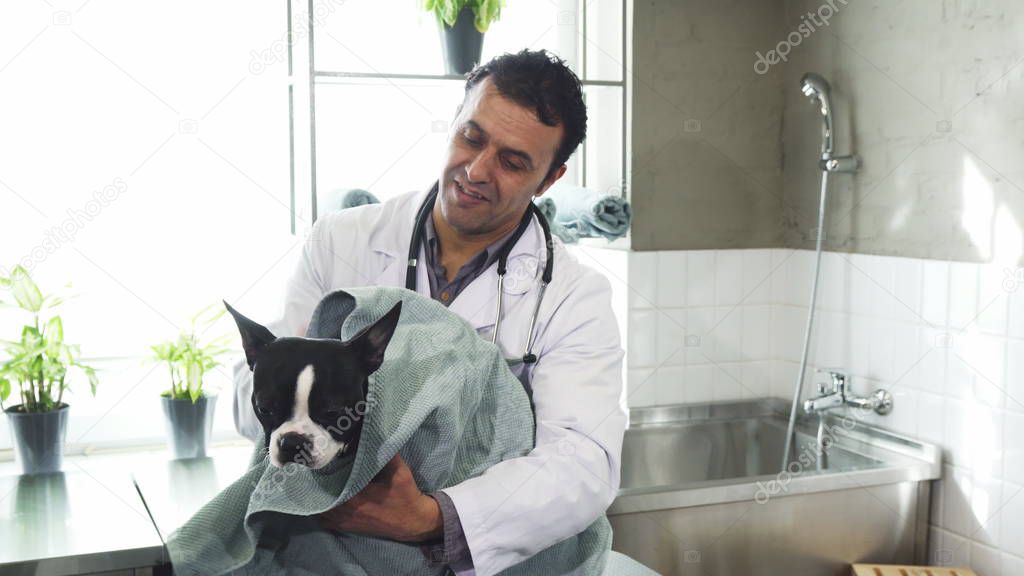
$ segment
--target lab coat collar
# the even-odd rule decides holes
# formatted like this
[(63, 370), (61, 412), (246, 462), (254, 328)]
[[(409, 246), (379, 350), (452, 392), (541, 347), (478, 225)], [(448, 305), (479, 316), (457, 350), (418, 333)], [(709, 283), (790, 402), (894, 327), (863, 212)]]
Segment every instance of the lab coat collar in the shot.
[[(375, 280), (375, 284), (389, 284), (397, 278), (397, 285), (404, 286), (407, 256), (417, 212), (428, 194), (429, 190), (410, 194), (395, 203), (393, 210), (384, 209), (370, 234), (369, 248), (386, 258)], [(509, 254), (507, 270), (503, 285), (503, 292), (507, 295), (521, 295), (529, 291), (537, 281), (545, 257), (543, 232), (534, 216), (520, 239), (513, 247)], [(450, 305), (450, 309), (469, 321), (477, 330), (493, 325), (498, 281), (495, 263), (486, 270), (465, 288)], [(426, 278), (426, 266), (417, 266), (417, 289), (421, 294), (429, 295)]]

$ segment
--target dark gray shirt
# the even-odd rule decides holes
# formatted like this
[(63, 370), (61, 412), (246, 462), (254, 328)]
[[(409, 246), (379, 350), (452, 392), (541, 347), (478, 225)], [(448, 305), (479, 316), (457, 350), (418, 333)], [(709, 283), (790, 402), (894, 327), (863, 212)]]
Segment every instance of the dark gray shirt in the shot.
[(424, 227), (425, 251), (431, 297), (448, 307), (460, 292), (482, 273), (498, 260), (500, 250), (513, 234), (514, 230), (497, 240), (472, 258), (460, 268), (451, 282), (447, 282), (447, 271), (441, 263), (440, 254), (440, 242), (433, 223), (433, 217), (428, 217)]
[[(440, 242), (433, 223), (433, 217), (428, 217), (424, 227), (424, 239), (425, 253), (431, 297), (447, 306), (475, 279), (497, 261), (501, 249), (510, 239), (514, 232), (510, 232), (490, 245), (467, 262), (460, 268), (451, 282), (447, 282), (447, 271), (441, 263), (440, 252)], [(428, 494), (438, 502), (441, 511), (444, 528), (442, 542), (427, 546), (423, 549), (433, 564), (447, 564), (457, 575), (472, 570), (473, 564), (467, 541), (456, 509), (451, 499), (441, 491)]]

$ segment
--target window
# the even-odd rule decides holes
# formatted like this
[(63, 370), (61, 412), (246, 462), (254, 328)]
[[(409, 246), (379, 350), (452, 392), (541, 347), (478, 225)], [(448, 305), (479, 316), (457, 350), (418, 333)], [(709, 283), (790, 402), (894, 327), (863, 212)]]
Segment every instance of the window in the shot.
[[(464, 78), (444, 74), (438, 25), (433, 15), (423, 10), (421, 0), (382, 2), (378, 0), (320, 0), (292, 3), (290, 30), (304, 41), (292, 44), (294, 190), (316, 192), (318, 213), (336, 206), (339, 190), (365, 188), (383, 200), (404, 192), (428, 187), (438, 176), (440, 156), (446, 144), (448, 125), (462, 99)], [(511, 0), (485, 35), (482, 60), (505, 52), (545, 48), (566, 60), (583, 81), (589, 112), (588, 139), (570, 161), (565, 181), (616, 194), (625, 194), (627, 121), (626, 110), (626, 26), (627, 6), (625, 0), (565, 0), (535, 1)], [(313, 221), (312, 197), (298, 193), (295, 202), (297, 218)]]
[[(223, 298), (262, 321), (273, 308), (302, 239), (289, 234), (289, 181), (286, 65), (282, 61), (255, 74), (252, 55), (274, 47), (283, 36), (286, 8), (236, 0), (213, 3), (195, 0), (158, 4), (120, 0), (53, 2), (5, 2), (0, 9), (0, 218), (0, 267), (24, 262), (43, 289), (56, 289), (71, 281), (76, 298), (66, 304), (63, 315), (68, 342), (80, 343), (86, 361), (101, 370), (97, 398), (92, 398), (83, 379), (72, 380), (68, 446), (163, 440), (164, 428), (158, 396), (169, 385), (163, 368), (143, 362), (151, 344), (174, 337), (194, 312)], [(221, 436), (232, 433), (229, 367), (213, 373), (207, 384), (226, 387), (218, 405), (216, 427)], [(0, 338), (18, 338), (24, 317), (0, 308)], [(10, 448), (9, 425), (0, 422), (0, 448)], [(210, 333), (231, 333), (235, 328), (226, 317)]]
[[(233, 0), (214, 3), (192, 0), (156, 5), (120, 0), (3, 3), (0, 13), (0, 205), (0, 266), (5, 271), (22, 262), (46, 291), (71, 283), (75, 297), (62, 310), (67, 340), (82, 345), (83, 360), (99, 369), (100, 387), (93, 399), (83, 378), (71, 382), (68, 452), (98, 445), (162, 442), (165, 433), (158, 395), (169, 386), (164, 367), (145, 362), (151, 345), (175, 337), (194, 312), (223, 298), (257, 321), (269, 322), (280, 309), (281, 294), (314, 216), (311, 192), (362, 186), (383, 198), (428, 185), (435, 176), (448, 124), (462, 95), (462, 78), (443, 76), (437, 25), (418, 0), (300, 0), (271, 5)], [(605, 191), (620, 190), (626, 159), (624, 0), (512, 0), (486, 36), (483, 58), (524, 47), (547, 48), (567, 59), (583, 79), (591, 117), (587, 144), (572, 160), (568, 179)], [(220, 391), (214, 437), (233, 437), (230, 366), (237, 357), (207, 377), (207, 387)], [(0, 307), (0, 338), (17, 338), (24, 316)], [(227, 316), (208, 331), (212, 335), (236, 333)], [(0, 424), (0, 451), (10, 449), (9, 426)], [(310, 74), (310, 45), (316, 66)]]

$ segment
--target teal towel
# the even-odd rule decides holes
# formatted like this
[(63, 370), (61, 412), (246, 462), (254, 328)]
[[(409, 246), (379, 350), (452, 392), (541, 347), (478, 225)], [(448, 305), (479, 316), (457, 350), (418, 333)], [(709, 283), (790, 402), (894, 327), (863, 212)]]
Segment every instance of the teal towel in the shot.
[(554, 185), (546, 192), (545, 197), (550, 198), (557, 207), (556, 220), (559, 224), (575, 232), (581, 237), (604, 237), (610, 241), (625, 236), (630, 226), (632, 213), (630, 203), (618, 195), (606, 195), (583, 187), (563, 185)]
[(317, 193), (317, 213), (324, 214), (357, 206), (369, 204), (376, 204), (380, 202), (371, 192), (361, 189), (337, 188)]
[(377, 197), (367, 190), (359, 189), (350, 189), (344, 195), (342, 201), (342, 209), (371, 204), (376, 204), (380, 203)]
[[(498, 462), (525, 454), (533, 447), (534, 424), (528, 396), (506, 364), (498, 348), (478, 336), (469, 324), (435, 301), (400, 288), (355, 288), (331, 293), (320, 302), (310, 323), (309, 337), (340, 337), (345, 341), (389, 311), (400, 299), (403, 303), (399, 323), (386, 351), (384, 363), (370, 378), (367, 410), (357, 451), (316, 471), (297, 465), (282, 469), (271, 466), (262, 443), (255, 449), (249, 470), (169, 536), (167, 546), (176, 575), (259, 574), (344, 574), (349, 575), (444, 574), (444, 567), (430, 567), (419, 546), (363, 536), (320, 530), (315, 515), (343, 503), (359, 491), (399, 452), (412, 470), (419, 489), (430, 493), (478, 475)], [(509, 570), (505, 574), (602, 574), (610, 546), (612, 529), (603, 515), (582, 533), (554, 545)]]
[(538, 208), (547, 221), (552, 234), (557, 237), (565, 244), (572, 244), (578, 242), (580, 236), (573, 230), (569, 230), (556, 221), (557, 208), (553, 200), (546, 197), (542, 197), (534, 201)]

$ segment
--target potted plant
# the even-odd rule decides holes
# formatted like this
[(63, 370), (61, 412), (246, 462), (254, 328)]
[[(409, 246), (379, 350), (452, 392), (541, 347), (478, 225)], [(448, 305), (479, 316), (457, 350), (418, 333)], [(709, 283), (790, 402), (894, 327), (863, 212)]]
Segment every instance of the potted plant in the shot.
[(18, 265), (8, 277), (0, 277), (0, 287), (12, 296), (16, 307), (30, 315), (31, 322), (23, 326), (18, 340), (0, 340), (3, 351), (3, 360), (0, 364), (0, 407), (9, 397), (16, 387), (20, 404), (2, 408), (10, 423), (16, 455), (23, 473), (28, 475), (55, 472), (61, 469), (69, 406), (62, 401), (68, 386), (68, 369), (79, 368), (86, 376), (94, 396), (98, 380), (94, 369), (81, 363), (79, 346), (65, 343), (63, 323), (56, 310), (65, 299), (60, 296), (43, 294), (24, 268)]
[(441, 35), (442, 48), (447, 74), (454, 75), (462, 75), (468, 73), (480, 62), (484, 34), (492, 23), (498, 19), (505, 0), (424, 0), (424, 8), (436, 15)]
[(223, 309), (215, 312), (212, 304), (198, 313), (191, 319), (189, 330), (181, 332), (176, 340), (165, 342), (152, 346), (153, 360), (166, 364), (170, 378), (170, 389), (161, 393), (161, 402), (167, 425), (169, 447), (175, 459), (196, 458), (205, 457), (212, 429), (216, 400), (216, 396), (204, 390), (204, 375), (220, 365), (217, 358), (227, 352), (227, 334), (203, 344), (201, 340), (202, 333), (224, 313)]

